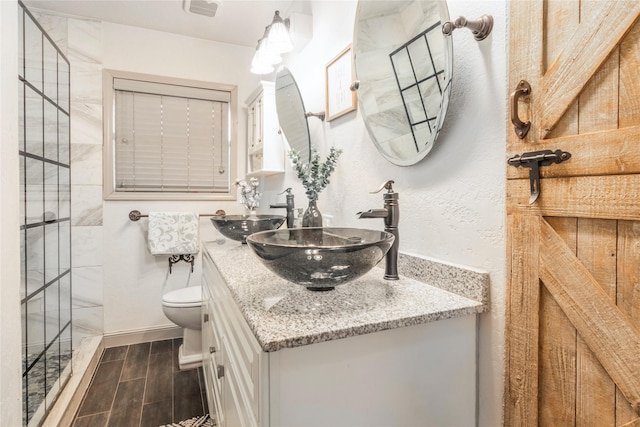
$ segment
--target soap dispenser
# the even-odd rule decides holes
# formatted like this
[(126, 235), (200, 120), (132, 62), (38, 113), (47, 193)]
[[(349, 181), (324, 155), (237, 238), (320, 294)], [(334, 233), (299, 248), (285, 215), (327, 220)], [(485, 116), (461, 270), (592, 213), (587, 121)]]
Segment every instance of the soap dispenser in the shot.
[(303, 223), (303, 220), (304, 212), (303, 208), (298, 208), (297, 211), (297, 215), (294, 220), (294, 228), (301, 228)]

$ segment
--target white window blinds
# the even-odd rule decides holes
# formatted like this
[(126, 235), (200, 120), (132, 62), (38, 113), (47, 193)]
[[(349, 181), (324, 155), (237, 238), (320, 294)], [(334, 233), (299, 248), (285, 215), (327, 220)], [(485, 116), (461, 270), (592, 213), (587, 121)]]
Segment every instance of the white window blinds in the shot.
[(224, 91), (116, 78), (114, 82), (115, 96), (114, 110), (115, 192), (229, 193), (230, 183), (229, 175), (230, 165), (230, 93)]

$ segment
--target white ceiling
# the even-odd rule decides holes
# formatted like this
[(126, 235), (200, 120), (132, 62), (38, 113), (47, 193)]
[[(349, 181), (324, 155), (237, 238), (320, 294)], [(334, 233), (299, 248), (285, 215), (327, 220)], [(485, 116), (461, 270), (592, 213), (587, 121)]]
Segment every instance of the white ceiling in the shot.
[(280, 10), (283, 17), (287, 17), (289, 13), (295, 12), (311, 14), (310, 0), (223, 0), (214, 17), (209, 17), (186, 12), (183, 8), (183, 0), (25, 0), (24, 2), (30, 10), (43, 10), (76, 16), (96, 19), (121, 24), (168, 32), (209, 40), (251, 47), (255, 47), (259, 38), (261, 38), (266, 25), (270, 24), (276, 10)]

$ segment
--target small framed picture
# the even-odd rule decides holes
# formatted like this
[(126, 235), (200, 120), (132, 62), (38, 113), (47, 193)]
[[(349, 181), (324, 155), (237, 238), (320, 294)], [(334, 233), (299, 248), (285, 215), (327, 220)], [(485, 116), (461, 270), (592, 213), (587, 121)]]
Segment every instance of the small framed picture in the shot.
[(353, 70), (351, 54), (351, 46), (349, 45), (326, 65), (326, 120), (330, 121), (357, 109), (357, 95), (355, 91), (351, 91), (351, 86), (353, 79)]

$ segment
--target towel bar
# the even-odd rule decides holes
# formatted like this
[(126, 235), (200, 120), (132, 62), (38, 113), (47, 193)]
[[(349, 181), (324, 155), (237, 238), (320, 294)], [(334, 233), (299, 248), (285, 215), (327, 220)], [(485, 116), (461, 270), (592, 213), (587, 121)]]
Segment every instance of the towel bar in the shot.
[[(148, 217), (148, 215), (146, 214), (141, 214), (140, 211), (136, 210), (132, 210), (128, 215), (130, 220), (135, 222), (144, 217)], [(215, 214), (201, 214), (198, 216), (206, 216), (204, 217), (213, 216), (219, 216), (226, 215), (225, 211), (221, 209), (218, 209)]]

